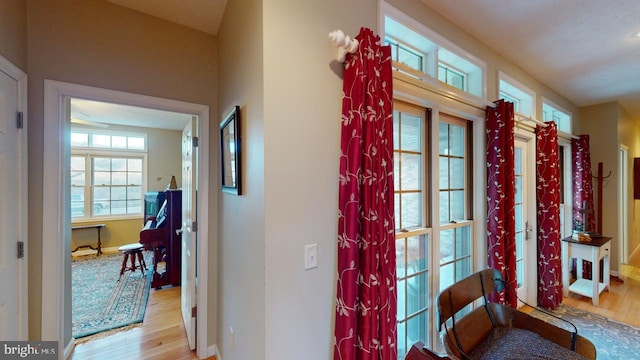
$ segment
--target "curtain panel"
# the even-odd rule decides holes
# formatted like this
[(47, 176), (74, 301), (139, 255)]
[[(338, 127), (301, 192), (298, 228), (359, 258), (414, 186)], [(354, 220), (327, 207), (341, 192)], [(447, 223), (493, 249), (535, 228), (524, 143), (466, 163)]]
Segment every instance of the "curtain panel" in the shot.
[[(578, 230), (594, 232), (595, 228), (594, 198), (593, 191), (593, 183), (591, 167), (590, 148), (590, 139), (589, 135), (581, 135), (576, 139), (571, 139), (573, 159), (573, 193), (574, 197), (573, 206), (573, 229)], [(588, 279), (592, 279), (592, 271), (591, 262), (582, 259), (583, 278)], [(574, 265), (576, 260), (571, 261)]]
[(546, 122), (546, 127), (537, 126), (536, 132), (537, 136), (536, 151), (536, 179), (537, 215), (538, 237), (537, 241), (538, 249), (538, 304), (549, 309), (555, 309), (562, 301), (561, 241), (560, 228), (560, 204), (561, 200), (560, 183), (560, 171), (557, 128), (555, 122)]
[(488, 266), (501, 272), (505, 281), (505, 291), (492, 295), (491, 300), (505, 304), (515, 308), (517, 304), (517, 296), (515, 228), (515, 190), (514, 127), (515, 123), (513, 103), (502, 100), (497, 100), (495, 108), (487, 107), (486, 133), (487, 137), (487, 224)]
[(370, 29), (362, 28), (356, 38), (360, 43), (358, 53), (347, 55), (344, 71), (339, 188), (337, 271), (337, 296), (336, 303), (334, 360), (397, 360), (396, 310), (397, 306), (394, 209), (393, 154), (393, 126), (391, 54), (389, 46), (380, 46), (380, 40)]

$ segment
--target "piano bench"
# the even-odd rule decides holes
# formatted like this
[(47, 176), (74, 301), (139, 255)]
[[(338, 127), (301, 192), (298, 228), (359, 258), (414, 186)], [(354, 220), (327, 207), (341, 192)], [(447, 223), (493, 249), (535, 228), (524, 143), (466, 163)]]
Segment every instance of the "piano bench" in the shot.
[[(139, 243), (134, 243), (120, 246), (118, 250), (124, 254), (124, 256), (120, 273), (120, 279), (125, 271), (134, 271), (139, 268), (143, 273), (147, 270), (143, 255), (143, 245)], [(130, 258), (131, 267), (127, 268), (127, 262)], [(136, 265), (136, 257), (138, 261), (138, 265)]]

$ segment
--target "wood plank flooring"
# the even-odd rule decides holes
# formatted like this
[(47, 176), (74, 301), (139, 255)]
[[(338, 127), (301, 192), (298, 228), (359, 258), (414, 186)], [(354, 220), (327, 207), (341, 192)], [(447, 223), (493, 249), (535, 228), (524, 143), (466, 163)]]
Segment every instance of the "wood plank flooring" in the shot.
[(180, 306), (180, 287), (171, 287), (158, 290), (151, 289), (144, 320), (142, 326), (86, 342), (76, 345), (69, 359), (76, 360), (86, 360), (90, 359), (101, 360), (140, 359), (169, 360), (178, 360), (197, 359), (195, 352), (190, 350), (182, 322)]

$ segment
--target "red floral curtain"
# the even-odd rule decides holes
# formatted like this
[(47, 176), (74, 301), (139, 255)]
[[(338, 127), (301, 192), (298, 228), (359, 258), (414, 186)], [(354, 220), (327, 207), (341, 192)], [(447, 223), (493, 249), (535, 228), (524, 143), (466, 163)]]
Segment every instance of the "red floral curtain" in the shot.
[[(572, 152), (574, 160), (573, 165), (573, 219), (574, 223), (573, 229), (594, 232), (595, 230), (594, 200), (593, 189), (593, 184), (591, 166), (589, 135), (580, 135), (578, 139), (572, 139)], [(583, 260), (583, 271), (582, 278), (591, 279), (591, 262)]]
[(347, 56), (344, 70), (342, 127), (339, 186), (337, 299), (336, 304), (334, 360), (397, 360), (396, 308), (397, 304), (396, 282), (393, 162), (393, 125), (391, 55), (390, 46), (380, 46), (380, 38), (364, 27), (356, 38), (360, 43), (358, 52)]
[(574, 229), (589, 231), (595, 231), (594, 203), (590, 153), (589, 148), (589, 135), (580, 135), (578, 139), (572, 139), (572, 152), (574, 160), (573, 165), (573, 194), (574, 196), (573, 207)]
[(497, 100), (495, 108), (487, 107), (486, 133), (487, 137), (487, 220), (488, 266), (500, 271), (506, 282), (505, 290), (496, 296), (492, 296), (491, 300), (506, 304), (515, 308), (517, 304), (516, 254), (515, 237), (515, 208), (514, 139), (514, 110), (513, 103)]
[(538, 304), (546, 308), (555, 309), (562, 301), (561, 240), (560, 229), (560, 204), (561, 200), (560, 185), (560, 177), (557, 128), (555, 122), (546, 122), (547, 127), (537, 126), (536, 167), (537, 178), (536, 189), (537, 202), (538, 248)]

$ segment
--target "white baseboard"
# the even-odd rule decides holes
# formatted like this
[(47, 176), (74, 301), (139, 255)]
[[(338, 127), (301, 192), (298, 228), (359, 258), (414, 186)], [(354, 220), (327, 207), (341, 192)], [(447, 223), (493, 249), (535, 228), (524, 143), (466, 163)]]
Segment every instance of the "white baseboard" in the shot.
[(72, 337), (70, 341), (65, 347), (63, 351), (62, 358), (63, 359), (69, 359), (74, 349), (75, 345), (75, 338)]
[(207, 358), (214, 356), (216, 357), (216, 360), (222, 360), (222, 358), (218, 350), (217, 345), (216, 346), (215, 344), (207, 348)]

